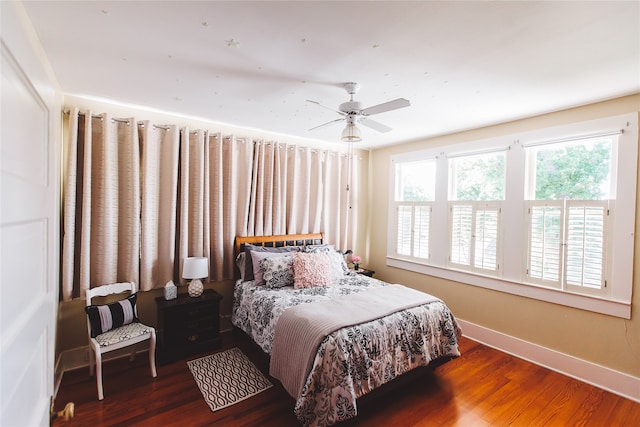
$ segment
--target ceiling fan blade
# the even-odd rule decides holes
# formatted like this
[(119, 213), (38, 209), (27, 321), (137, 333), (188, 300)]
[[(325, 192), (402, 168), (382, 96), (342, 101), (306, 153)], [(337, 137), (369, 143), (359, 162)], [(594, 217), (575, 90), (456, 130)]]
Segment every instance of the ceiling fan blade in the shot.
[(307, 102), (315, 104), (319, 106), (337, 113), (341, 115), (341, 116), (345, 116), (347, 114), (345, 113), (323, 105), (316, 101), (311, 100), (307, 100)]
[(367, 116), (381, 113), (410, 106), (409, 100), (403, 98), (399, 98), (394, 100), (383, 103), (366, 108), (361, 111), (361, 115)]
[(311, 131), (322, 127), (327, 126), (336, 122), (342, 121), (346, 120), (343, 118), (339, 118), (320, 125), (314, 127), (309, 129), (309, 131)]
[(390, 131), (393, 129), (381, 123), (365, 117), (362, 117), (357, 121), (363, 125), (373, 129), (379, 132), (385, 133)]

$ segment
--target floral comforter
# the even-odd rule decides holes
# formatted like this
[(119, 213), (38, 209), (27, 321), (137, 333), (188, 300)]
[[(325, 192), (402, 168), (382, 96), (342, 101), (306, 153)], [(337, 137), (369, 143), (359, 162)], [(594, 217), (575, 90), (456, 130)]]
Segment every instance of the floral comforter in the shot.
[[(357, 416), (356, 399), (399, 376), (419, 366), (426, 366), (433, 360), (443, 357), (454, 358), (460, 356), (458, 342), (461, 332), (453, 315), (444, 303), (440, 300), (404, 310), (376, 320), (340, 329), (327, 336), (320, 344), (310, 372), (293, 411), (303, 425), (325, 426)], [(378, 280), (353, 273), (341, 280), (339, 285), (301, 289), (289, 287), (274, 289), (255, 285), (251, 282), (237, 282), (234, 291), (233, 324), (247, 333), (266, 353), (270, 354), (276, 324), (283, 311), (295, 305), (328, 299), (386, 285)]]

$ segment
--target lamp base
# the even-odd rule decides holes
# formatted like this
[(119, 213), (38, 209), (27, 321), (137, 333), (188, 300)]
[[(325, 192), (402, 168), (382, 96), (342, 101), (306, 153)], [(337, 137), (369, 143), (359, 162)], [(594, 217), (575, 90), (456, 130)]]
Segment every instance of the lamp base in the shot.
[(190, 297), (198, 297), (202, 295), (204, 289), (203, 286), (202, 281), (199, 279), (192, 279), (188, 286), (188, 293)]

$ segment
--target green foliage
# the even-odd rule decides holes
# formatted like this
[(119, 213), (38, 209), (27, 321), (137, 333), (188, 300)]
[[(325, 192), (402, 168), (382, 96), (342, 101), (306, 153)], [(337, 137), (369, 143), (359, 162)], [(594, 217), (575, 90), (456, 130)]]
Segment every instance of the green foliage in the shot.
[(425, 201), (430, 200), (423, 186), (419, 185), (413, 185), (409, 184), (404, 186), (403, 190), (403, 201)]
[(456, 189), (455, 194), (456, 200), (474, 200), (478, 201), (499, 200), (504, 200), (505, 174), (505, 156), (502, 152), (497, 154), (472, 156), (455, 160), (455, 181)]
[(609, 176), (611, 152), (611, 145), (609, 141), (601, 141), (594, 143), (590, 150), (586, 144), (565, 145), (560, 147), (539, 150), (536, 155), (536, 169), (535, 173), (536, 181), (535, 200), (560, 200), (564, 199), (581, 200), (600, 200), (608, 198), (608, 190), (606, 186)]

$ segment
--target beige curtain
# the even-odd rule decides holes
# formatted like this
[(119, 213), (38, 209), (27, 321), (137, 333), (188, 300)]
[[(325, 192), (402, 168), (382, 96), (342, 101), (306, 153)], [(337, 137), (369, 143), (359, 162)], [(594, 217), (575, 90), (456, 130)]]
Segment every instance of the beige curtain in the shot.
[(251, 192), (251, 173), (253, 161), (253, 145), (245, 140), (232, 137), (224, 137), (220, 134), (209, 135), (209, 155), (210, 185), (209, 189), (210, 199), (210, 280), (217, 281), (234, 277), (234, 240), (236, 235), (246, 235), (248, 226), (249, 210), (249, 204)]
[(179, 132), (177, 126), (162, 126), (151, 124), (148, 120), (138, 123), (142, 156), (141, 177), (141, 230), (140, 273), (140, 290), (149, 290), (173, 280), (177, 273), (176, 252), (177, 208), (178, 194)]
[[(250, 194), (252, 181), (250, 179), (253, 162), (253, 146), (233, 137), (224, 137), (220, 134), (211, 134), (200, 130), (191, 132), (184, 128), (181, 134), (180, 208), (178, 214), (180, 218), (180, 229), (178, 238), (179, 252), (179, 261), (188, 256), (203, 256), (209, 259), (209, 279), (213, 281), (234, 278), (234, 239), (236, 235), (246, 234)], [(183, 267), (180, 261), (179, 270)]]
[(332, 243), (339, 249), (345, 250), (354, 244), (353, 218), (356, 213), (352, 206), (352, 196), (357, 193), (357, 186), (348, 187), (350, 176), (357, 172), (357, 161), (351, 162), (352, 156), (329, 151), (303, 147), (290, 146), (257, 140), (254, 144), (254, 154), (248, 229), (247, 233), (251, 235), (261, 235), (324, 232), (328, 243)]
[(205, 140), (208, 134), (202, 130), (191, 131), (187, 128), (182, 128), (180, 142), (179, 206), (178, 217), (179, 218), (178, 241), (178, 277), (181, 283), (186, 283), (182, 277), (182, 260), (186, 257), (194, 256), (201, 257), (209, 257), (209, 196), (208, 192), (209, 180), (208, 150), (205, 150)]
[(324, 171), (324, 186), (326, 190), (323, 194), (322, 208), (322, 221), (321, 229), (325, 231), (326, 240), (335, 244), (336, 248), (344, 250), (354, 247), (356, 226), (354, 219), (357, 215), (356, 206), (351, 194), (357, 194), (357, 180), (351, 180), (350, 174), (357, 173), (358, 163), (357, 159), (353, 161), (350, 155), (331, 152), (325, 152)]
[(357, 230), (357, 224), (355, 220), (357, 213), (358, 180), (351, 177), (357, 177), (359, 169), (359, 158), (350, 153), (347, 154), (325, 151), (323, 165), (324, 191), (322, 195), (322, 217), (321, 228), (325, 233), (325, 237), (327, 241), (334, 244), (338, 249), (347, 250), (355, 247), (355, 238)]
[(256, 236), (286, 234), (285, 229), (287, 207), (281, 195), (286, 194), (286, 165), (286, 147), (271, 142), (255, 141), (254, 146), (250, 201), (247, 234)]
[(321, 211), (317, 208), (321, 207), (323, 188), (322, 168), (323, 152), (307, 147), (291, 147), (289, 154), (289, 163), (291, 171), (289, 178), (291, 189), (288, 196), (288, 216), (287, 233), (308, 233), (326, 231), (321, 229)]
[(139, 283), (141, 291), (161, 287), (169, 280), (182, 281), (182, 260), (188, 256), (205, 256), (211, 262), (209, 279), (217, 281), (234, 277), (234, 236), (239, 235), (258, 235), (324, 232), (328, 241), (340, 249), (352, 247), (355, 233), (351, 200), (357, 193), (357, 187), (346, 188), (352, 168), (348, 156), (328, 151), (261, 141), (252, 141), (173, 126), (156, 125), (147, 121), (137, 123), (132, 119), (118, 119), (105, 114), (97, 115), (72, 109), (65, 123), (65, 156), (63, 218), (62, 294), (64, 301), (84, 296), (86, 289), (108, 283), (127, 280)]
[(139, 281), (140, 232), (140, 158), (137, 132), (133, 119), (115, 119), (105, 113), (95, 117), (90, 111), (81, 116), (75, 109), (70, 113), (67, 158), (67, 175), (64, 187), (63, 269), (62, 288), (64, 300), (84, 296), (84, 291), (93, 286), (121, 281)]

